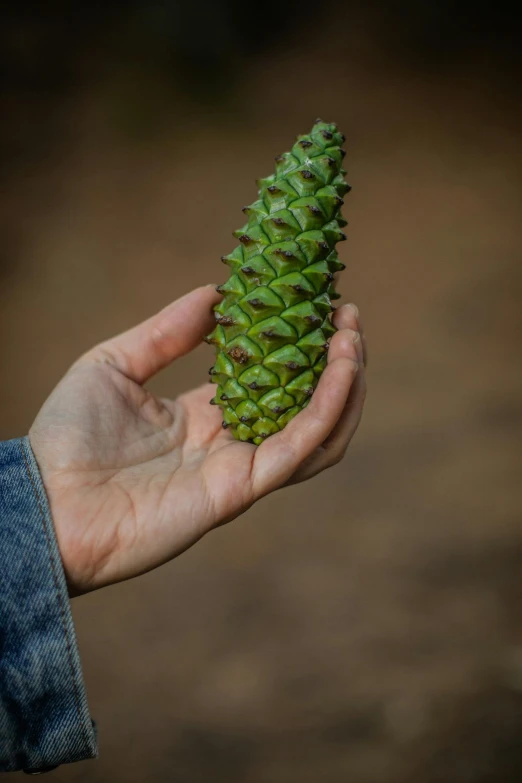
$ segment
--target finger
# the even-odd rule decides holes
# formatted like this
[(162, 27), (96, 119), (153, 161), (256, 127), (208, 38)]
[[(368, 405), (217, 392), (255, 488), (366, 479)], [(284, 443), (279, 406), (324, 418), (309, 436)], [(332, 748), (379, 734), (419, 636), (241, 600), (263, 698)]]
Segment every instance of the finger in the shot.
[(329, 458), (337, 461), (342, 458), (351, 439), (357, 428), (361, 418), (367, 391), (366, 378), (366, 374), (363, 367), (353, 385), (345, 407), (336, 425), (330, 434), (324, 442), (323, 447)]
[(283, 485), (295, 472), (299, 466), (328, 436), (333, 429), (344, 408), (358, 368), (357, 364), (353, 359), (346, 356), (340, 356), (328, 364), (312, 397), (308, 406), (289, 422), (284, 430), (272, 436), (257, 449), (252, 468), (252, 478), (253, 496), (257, 498)]
[(358, 311), (355, 305), (347, 304), (338, 308), (334, 313), (332, 319), (334, 326), (338, 329), (344, 329), (349, 328), (355, 331), (358, 331)]
[(290, 483), (298, 483), (314, 476), (326, 469), (338, 463), (343, 457), (359, 425), (362, 416), (366, 394), (366, 381), (364, 368), (361, 367), (353, 384), (345, 407), (337, 423), (330, 434), (320, 448), (311, 457), (307, 462), (300, 467), (292, 477)]
[(363, 359), (363, 363), (366, 368), (368, 361), (368, 355), (367, 340), (365, 334), (364, 329), (360, 315), (358, 309), (355, 305), (351, 305), (353, 306), (357, 312), (357, 318), (358, 330), (361, 338), (361, 342)]
[(212, 328), (215, 322), (212, 313), (212, 308), (221, 298), (213, 286), (205, 286), (194, 290), (166, 307), (158, 313), (135, 327), (97, 346), (86, 358), (101, 358), (112, 363), (122, 372), (136, 382), (143, 383), (174, 360), (195, 348)]
[(215, 396), (217, 387), (213, 384), (206, 383), (178, 396), (175, 404), (181, 406), (186, 412), (186, 439), (197, 448), (202, 448), (211, 443), (220, 432), (225, 432), (222, 428), (222, 419), (221, 410), (209, 404), (210, 400)]
[(332, 320), (334, 325), (338, 329), (343, 329), (348, 328), (359, 332), (361, 340), (362, 360), (365, 366), (367, 365), (368, 356), (367, 343), (358, 308), (355, 304), (346, 304), (341, 307), (335, 312)]
[(365, 335), (364, 330), (360, 323), (360, 333), (364, 366), (367, 367), (368, 363), (368, 352), (367, 339)]
[(360, 347), (360, 339), (358, 333), (349, 328), (347, 329), (341, 329), (334, 334), (330, 342), (328, 353), (328, 364), (343, 356), (351, 359), (356, 362), (362, 361), (362, 351)]

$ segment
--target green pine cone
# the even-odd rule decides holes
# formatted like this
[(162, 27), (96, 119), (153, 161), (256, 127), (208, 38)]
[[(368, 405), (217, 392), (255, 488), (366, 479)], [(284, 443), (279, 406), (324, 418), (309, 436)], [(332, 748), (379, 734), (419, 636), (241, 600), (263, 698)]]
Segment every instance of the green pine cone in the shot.
[(335, 125), (317, 120), (309, 135), (299, 136), (291, 151), (276, 158), (276, 173), (258, 182), (258, 200), (243, 209), (249, 222), (234, 234), (241, 244), (230, 254), (221, 259), (231, 267), (231, 277), (218, 289), (225, 297), (215, 309), (217, 326), (205, 340), (217, 347), (217, 359), (210, 371), (211, 381), (218, 384), (216, 395), (210, 402), (223, 408), (223, 427), (230, 427), (237, 439), (258, 445), (268, 436), (281, 430), (309, 401), (326, 364), (329, 337), (336, 331), (329, 317), (334, 308), (330, 301), (339, 297), (333, 285), (334, 273), (344, 268), (335, 249), (336, 242), (346, 239), (342, 229), (347, 223), (340, 215), (343, 197), (350, 189), (344, 178), (342, 143), (346, 140)]

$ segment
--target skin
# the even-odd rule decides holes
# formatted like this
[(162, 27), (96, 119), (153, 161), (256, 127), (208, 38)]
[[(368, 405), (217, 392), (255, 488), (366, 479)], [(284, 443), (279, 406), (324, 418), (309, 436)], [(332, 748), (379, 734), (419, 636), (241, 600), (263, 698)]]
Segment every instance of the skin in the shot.
[(263, 496), (286, 485), (304, 481), (340, 461), (360, 422), (365, 396), (365, 342), (355, 305), (346, 305), (335, 311), (334, 322), (339, 330), (331, 340), (327, 367), (308, 406), (283, 429), (258, 447), (236, 441), (221, 425), (221, 411), (208, 404), (216, 387), (207, 383), (172, 400), (155, 398), (143, 385), (164, 367), (195, 348), (215, 322), (211, 310), (220, 298), (212, 285), (192, 291), (140, 325), (91, 349), (70, 368), (43, 406), (28, 434), (47, 492), (70, 593), (75, 596), (147, 572), (179, 555), (212, 529), (233, 520)]

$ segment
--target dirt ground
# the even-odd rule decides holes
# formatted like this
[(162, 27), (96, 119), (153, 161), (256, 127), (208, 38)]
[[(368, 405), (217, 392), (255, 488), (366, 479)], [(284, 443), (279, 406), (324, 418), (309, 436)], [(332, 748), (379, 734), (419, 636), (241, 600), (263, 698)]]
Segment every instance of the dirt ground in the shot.
[[(320, 60), (331, 76), (326, 87), (316, 58), (295, 50), (261, 59), (245, 76), (243, 92), (225, 112), (207, 115), (176, 104), (158, 134), (126, 140), (106, 120), (101, 85), (68, 106), (66, 132), (55, 155), (18, 165), (4, 183), (1, 198), (6, 238), (0, 318), (0, 438), (24, 434), (42, 401), (73, 359), (95, 342), (133, 324), (195, 286), (226, 279), (219, 257), (235, 246), (230, 232), (242, 224), (240, 207), (254, 199), (254, 179), (271, 171), (273, 158), (319, 115), (337, 121), (347, 136), (347, 168), (354, 189), (346, 201), (349, 241), (340, 248), (347, 267), (339, 284), (345, 300), (359, 304), (370, 346), (369, 395), (363, 424), (343, 463), (315, 480), (268, 497), (233, 524), (218, 530), (176, 561), (145, 577), (72, 601), (91, 710), (99, 725), (100, 760), (61, 768), (51, 779), (74, 783), (129, 783), (153, 780), (188, 783), (515, 783), (522, 780), (522, 544), (520, 470), (522, 424), (520, 350), (522, 268), (520, 254), (521, 169), (520, 123), (504, 78), (470, 67), (443, 74), (419, 74), (358, 49), (338, 63), (332, 54)], [(165, 396), (204, 381), (212, 353), (205, 345), (154, 380), (153, 388)]]

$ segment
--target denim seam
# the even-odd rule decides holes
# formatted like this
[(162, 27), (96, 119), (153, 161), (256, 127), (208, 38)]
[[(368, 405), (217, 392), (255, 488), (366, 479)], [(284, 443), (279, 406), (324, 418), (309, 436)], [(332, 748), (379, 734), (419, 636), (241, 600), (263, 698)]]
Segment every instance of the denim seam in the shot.
[(81, 714), (78, 687), (76, 675), (72, 660), (72, 655), (70, 641), (65, 620), (65, 610), (56, 572), (56, 567), (44, 513), (41, 502), (29, 465), (26, 453), (22, 443), (20, 440), (20, 446), (27, 474), (29, 478), (36, 500), (39, 511), (48, 551), (52, 571), (56, 594), (59, 603), (61, 620), (66, 643), (68, 661), (73, 683), (74, 689), (75, 704), (84, 742), (87, 747), (90, 745), (82, 718)]

